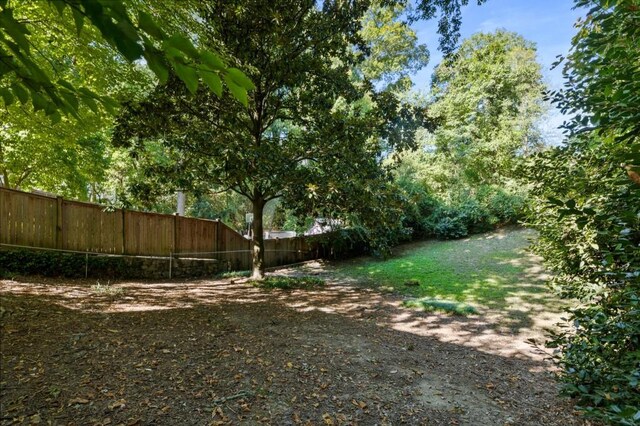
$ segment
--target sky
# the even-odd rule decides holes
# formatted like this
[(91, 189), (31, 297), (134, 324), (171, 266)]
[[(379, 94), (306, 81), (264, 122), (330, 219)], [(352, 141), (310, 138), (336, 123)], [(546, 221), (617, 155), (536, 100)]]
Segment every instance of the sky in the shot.
[[(577, 18), (584, 15), (584, 10), (573, 10), (573, 0), (488, 0), (478, 7), (475, 0), (469, 0), (470, 4), (463, 9), (461, 33), (461, 40), (477, 32), (489, 32), (498, 29), (504, 29), (518, 33), (528, 40), (533, 42), (537, 45), (538, 59), (542, 66), (545, 82), (552, 89), (560, 88), (562, 83), (561, 67), (551, 70), (551, 66), (557, 55), (564, 55), (568, 53), (575, 30), (574, 25)], [(413, 26), (418, 36), (418, 42), (426, 44), (430, 50), (431, 58), (428, 66), (413, 76), (414, 89), (427, 92), (433, 68), (442, 60), (442, 55), (437, 49), (438, 40), (437, 27), (437, 20), (433, 20), (416, 22)], [(558, 143), (562, 133), (556, 128), (566, 119), (558, 112), (552, 109), (540, 124), (550, 143)]]

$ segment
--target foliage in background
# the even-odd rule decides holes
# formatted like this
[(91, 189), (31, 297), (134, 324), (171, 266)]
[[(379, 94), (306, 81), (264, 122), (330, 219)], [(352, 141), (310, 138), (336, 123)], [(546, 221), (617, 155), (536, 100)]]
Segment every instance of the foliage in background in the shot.
[(640, 3), (636, 0), (626, 0), (615, 2), (578, 0), (576, 6), (589, 8), (587, 15), (579, 24), (572, 48), (564, 66), (566, 81), (564, 90), (552, 94), (554, 102), (566, 112), (577, 115), (567, 126), (572, 136), (560, 147), (552, 149), (538, 156), (523, 173), (530, 178), (534, 198), (529, 223), (541, 233), (536, 248), (554, 272), (553, 285), (566, 298), (577, 298), (583, 303), (580, 308), (570, 311), (568, 329), (553, 336), (550, 345), (561, 350), (557, 360), (561, 366), (565, 392), (578, 398), (581, 408), (587, 413), (612, 424), (634, 425), (640, 422), (640, 179), (635, 180), (640, 162), (640, 81), (637, 77), (640, 69)]
[(434, 130), (422, 129), (417, 132), (418, 150), (401, 153), (394, 158), (396, 183), (405, 199), (403, 224), (413, 238), (437, 237), (442, 239), (459, 238), (518, 221), (522, 216), (527, 194), (527, 187), (514, 181), (516, 165), (525, 157), (540, 148), (542, 144), (535, 124), (543, 112), (543, 86), (540, 66), (536, 60), (535, 46), (517, 34), (500, 30), (493, 33), (478, 33), (463, 42), (460, 48), (436, 68), (431, 99), (426, 101), (427, 114)]
[[(88, 187), (104, 180), (105, 172), (109, 165), (108, 145), (111, 116), (97, 104), (79, 103), (76, 107), (76, 117), (60, 116), (58, 122), (52, 121), (23, 97), (20, 101), (5, 96), (4, 108), (0, 110), (0, 172), (3, 176), (2, 185), (12, 188), (29, 189), (36, 188), (75, 198), (89, 199)], [(56, 77), (76, 86), (82, 85), (90, 90), (118, 100), (135, 98), (151, 88), (152, 79), (147, 70), (140, 66), (130, 64), (105, 43), (95, 42), (101, 38), (95, 27), (88, 26), (79, 34), (72, 20), (61, 16), (44, 2), (17, 3), (12, 13), (22, 19), (29, 17), (29, 43), (34, 54), (31, 60), (36, 65), (49, 68)], [(20, 93), (20, 78), (14, 73), (4, 73), (0, 80), (0, 90), (11, 88)]]
[(379, 2), (374, 2), (364, 15), (362, 19), (362, 28), (359, 33), (365, 43), (367, 53), (359, 69), (366, 78), (377, 83), (386, 90), (401, 91), (410, 89), (412, 85), (410, 75), (422, 69), (429, 62), (429, 52), (426, 45), (417, 43), (417, 35), (404, 18), (411, 9), (408, 4), (400, 3), (383, 5)]
[(543, 92), (545, 87), (542, 82), (541, 65), (537, 62), (535, 45), (516, 33), (498, 30), (493, 33), (478, 33), (465, 40), (452, 57), (444, 60), (434, 71), (432, 87), (433, 102), (429, 108), (429, 116), (439, 125), (428, 143), (438, 156), (443, 156), (450, 170), (442, 170), (465, 183), (478, 184), (500, 184), (514, 175), (514, 164), (520, 156), (536, 151), (543, 145), (535, 124), (543, 112)]

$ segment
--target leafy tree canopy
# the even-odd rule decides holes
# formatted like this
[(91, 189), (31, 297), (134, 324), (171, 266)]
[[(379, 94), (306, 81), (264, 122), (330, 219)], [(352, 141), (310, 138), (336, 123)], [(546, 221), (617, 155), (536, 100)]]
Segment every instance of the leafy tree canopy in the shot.
[(251, 200), (254, 216), (254, 274), (261, 277), (263, 270), (262, 213), (267, 201), (280, 197), (302, 202), (310, 212), (329, 205), (338, 206), (344, 199), (356, 200), (359, 195), (374, 194), (386, 178), (377, 161), (381, 152), (380, 137), (391, 143), (403, 143), (390, 117), (396, 113), (397, 103), (390, 94), (373, 94), (370, 83), (354, 78), (352, 70), (358, 59), (352, 46), (361, 44), (359, 19), (365, 11), (361, 5), (338, 2), (290, 1), (253, 0), (248, 2), (210, 1), (199, 8), (199, 18), (206, 24), (199, 38), (203, 43), (215, 42), (237, 59), (255, 84), (255, 90), (249, 94), (247, 110), (226, 99), (213, 96), (209, 91), (199, 90), (193, 96), (173, 79), (165, 86), (159, 86), (146, 101), (129, 107), (116, 132), (117, 142), (137, 145), (140, 152), (152, 139), (160, 142), (173, 162), (156, 165), (155, 175), (187, 188), (207, 187), (216, 190), (233, 190)]
[(62, 115), (70, 115), (78, 118), (81, 103), (96, 111), (100, 102), (110, 112), (118, 105), (113, 99), (96, 93), (84, 85), (73, 84), (59, 74), (57, 65), (48, 55), (49, 50), (64, 49), (53, 36), (49, 41), (50, 45), (46, 50), (37, 49), (32, 40), (45, 24), (39, 19), (43, 14), (43, 8), (50, 8), (75, 27), (79, 36), (84, 31), (86, 23), (101, 36), (92, 38), (97, 43), (106, 42), (129, 62), (143, 59), (161, 82), (167, 82), (170, 72), (175, 73), (193, 94), (197, 90), (200, 77), (219, 97), (222, 92), (222, 80), (236, 98), (246, 104), (246, 93), (253, 85), (239, 69), (227, 66), (219, 54), (196, 47), (190, 37), (179, 34), (167, 34), (145, 7), (132, 7), (126, 2), (106, 0), (83, 1), (79, 0), (49, 0), (45, 2), (18, 2), (3, 0), (0, 5), (0, 94), (5, 105), (10, 105), (17, 100), (22, 104), (30, 102), (36, 112), (41, 110), (55, 122), (60, 121)]
[(450, 164), (447, 180), (457, 175), (470, 182), (497, 184), (514, 175), (514, 163), (517, 156), (537, 150), (543, 144), (535, 126), (544, 111), (543, 98), (544, 86), (534, 44), (515, 33), (499, 30), (493, 33), (478, 33), (465, 40), (455, 53), (436, 67), (433, 78), (432, 93), (433, 98), (429, 110), (429, 116), (439, 125), (432, 137), (424, 140), (432, 149), (445, 162)]
[(364, 75), (367, 79), (385, 84), (389, 89), (408, 90), (412, 84), (409, 76), (423, 68), (429, 62), (429, 52), (426, 45), (417, 43), (417, 35), (404, 18), (410, 8), (405, 4), (393, 4), (385, 7), (380, 3), (374, 3), (367, 11), (362, 19), (362, 27), (360, 34), (366, 46), (366, 53), (361, 68)]

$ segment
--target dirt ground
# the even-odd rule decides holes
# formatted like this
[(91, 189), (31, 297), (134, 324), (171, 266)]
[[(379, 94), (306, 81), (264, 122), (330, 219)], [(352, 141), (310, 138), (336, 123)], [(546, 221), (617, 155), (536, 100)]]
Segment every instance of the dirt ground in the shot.
[[(588, 424), (573, 411), (571, 402), (558, 398), (551, 365), (542, 353), (527, 344), (525, 339), (542, 335), (534, 317), (506, 329), (494, 315), (479, 315), (466, 318), (402, 309), (401, 298), (333, 279), (326, 265), (311, 262), (302, 271), (328, 280), (322, 289), (289, 291), (256, 289), (240, 279), (188, 281), (103, 283), (96, 287), (96, 280), (60, 280), (27, 277), (0, 281), (1, 372), (0, 387), (0, 424), (147, 425), (265, 424), (354, 425), (571, 425)], [(299, 268), (278, 273), (302, 273)]]

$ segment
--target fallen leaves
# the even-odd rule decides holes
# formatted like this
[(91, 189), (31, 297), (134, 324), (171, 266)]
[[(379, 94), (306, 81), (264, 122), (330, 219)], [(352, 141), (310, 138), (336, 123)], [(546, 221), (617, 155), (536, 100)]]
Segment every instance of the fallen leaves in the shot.
[(78, 398), (74, 398), (68, 401), (68, 405), (70, 406), (76, 404), (88, 404), (89, 402), (89, 400), (85, 398), (77, 397)]
[(112, 410), (123, 408), (126, 406), (126, 402), (124, 399), (120, 399), (116, 401), (115, 401), (108, 405), (108, 407), (111, 411)]

